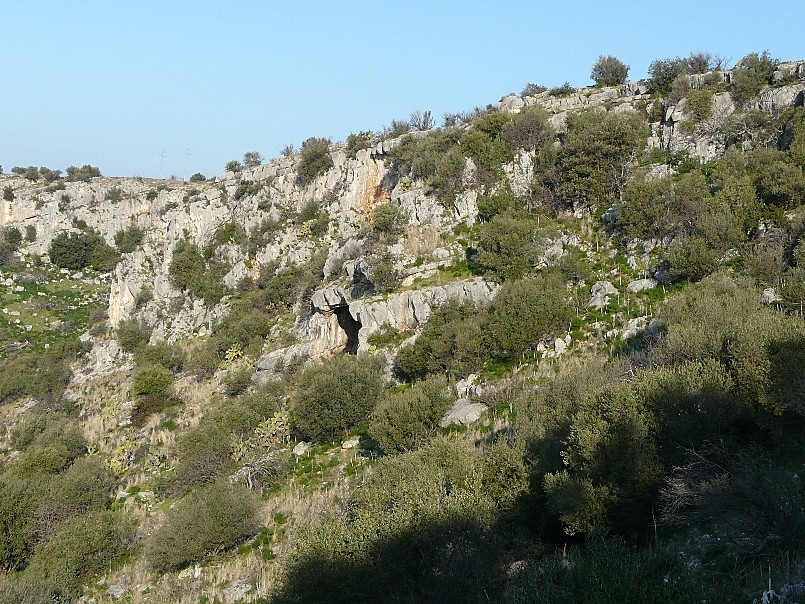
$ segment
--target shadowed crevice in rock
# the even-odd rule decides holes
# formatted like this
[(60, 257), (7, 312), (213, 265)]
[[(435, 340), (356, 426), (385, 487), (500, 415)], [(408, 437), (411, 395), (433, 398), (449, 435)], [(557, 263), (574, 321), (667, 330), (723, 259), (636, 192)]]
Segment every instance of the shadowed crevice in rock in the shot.
[(331, 307), (334, 313), (335, 313), (340, 327), (347, 334), (347, 343), (342, 351), (348, 354), (357, 354), (359, 341), (358, 334), (362, 326), (361, 323), (355, 320), (350, 313), (348, 305)]

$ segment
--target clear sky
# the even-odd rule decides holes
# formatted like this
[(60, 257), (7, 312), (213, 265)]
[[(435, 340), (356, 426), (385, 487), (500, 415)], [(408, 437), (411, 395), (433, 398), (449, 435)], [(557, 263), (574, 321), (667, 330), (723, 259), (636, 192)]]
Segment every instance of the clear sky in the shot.
[(802, 0), (660, 1), (464, 1), (255, 1), (159, 0), (33, 1), (0, 7), (0, 164), (7, 173), (13, 165), (58, 168), (88, 163), (99, 167), (104, 175), (159, 177), (161, 152), (165, 151), (163, 175), (187, 176), (198, 171), (208, 176), (220, 173), (226, 162), (254, 149), (271, 159), (288, 143), (297, 146), (310, 135), (342, 140), (352, 131), (379, 130), (393, 119), (406, 118), (413, 110), (430, 110), (440, 124), (442, 114), (494, 103), (509, 92), (519, 92), (528, 81), (554, 87), (567, 80), (575, 86), (589, 85), (590, 68), (600, 54), (615, 55), (631, 67), (629, 80), (644, 78), (650, 62), (704, 49), (734, 62), (749, 52), (767, 51), (780, 60), (805, 59), (805, 5)]

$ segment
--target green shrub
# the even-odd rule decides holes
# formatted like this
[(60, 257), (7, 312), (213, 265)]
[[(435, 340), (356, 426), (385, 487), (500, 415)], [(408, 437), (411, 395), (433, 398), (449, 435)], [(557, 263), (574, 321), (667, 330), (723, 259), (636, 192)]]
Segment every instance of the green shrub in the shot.
[(371, 132), (362, 131), (357, 134), (353, 133), (349, 134), (346, 140), (346, 150), (348, 157), (349, 157), (354, 159), (359, 151), (372, 147), (372, 140), (373, 136)]
[(109, 201), (113, 203), (119, 203), (123, 198), (123, 191), (118, 187), (112, 187), (105, 193), (104, 198), (105, 201)]
[(311, 183), (315, 178), (329, 169), (334, 165), (329, 149), (330, 145), (330, 140), (325, 138), (320, 138), (312, 137), (303, 142), (301, 149), (299, 162), (297, 166), (297, 174), (300, 185), (305, 186)]
[(421, 447), (434, 435), (438, 428), (438, 423), (453, 401), (446, 377), (436, 376), (415, 384), (409, 389), (390, 394), (380, 402), (372, 415), (372, 419), (369, 425), (369, 433), (386, 454), (408, 451)]
[(538, 107), (533, 107), (525, 109), (514, 115), (511, 121), (505, 125), (500, 134), (501, 138), (509, 144), (513, 150), (538, 150), (547, 143), (553, 143), (555, 132), (548, 122), (548, 115), (546, 111)]
[(135, 225), (129, 225), (126, 229), (118, 231), (114, 237), (114, 242), (117, 248), (120, 253), (130, 253), (136, 250), (141, 245), (144, 238), (144, 231)]
[(63, 471), (86, 451), (86, 441), (77, 425), (64, 417), (56, 415), (48, 420), (44, 427), (25, 448), (22, 454), (16, 458), (8, 467), (9, 472), (15, 476), (22, 477), (38, 477)]
[(138, 395), (133, 403), (131, 415), (131, 419), (132, 425), (138, 428), (143, 427), (151, 416), (177, 406), (181, 405), (183, 401), (175, 394), (172, 389), (165, 389), (150, 394)]
[(194, 173), (194, 174), (190, 176), (189, 181), (192, 182), (203, 182), (207, 179), (206, 178), (202, 173)]
[(252, 393), (218, 401), (207, 410), (197, 427), (181, 438), (178, 444), (178, 460), (174, 490), (178, 492), (183, 492), (190, 488), (213, 481), (235, 464), (232, 455), (232, 443), (235, 438), (251, 434), (258, 425), (278, 411), (283, 393), (279, 384), (270, 383), (259, 388)]
[(479, 195), (476, 201), (480, 218), (483, 222), (487, 222), (496, 216), (508, 213), (515, 216), (517, 210), (523, 209), (524, 204), (522, 200), (507, 191), (501, 191), (490, 195)]
[(715, 602), (737, 602), (747, 599), (743, 589), (724, 580), (719, 574), (706, 569), (701, 565), (690, 564), (679, 554), (676, 545), (663, 543), (641, 548), (629, 544), (621, 537), (608, 535), (602, 530), (589, 537), (582, 546), (570, 547), (541, 558), (538, 564), (513, 577), (500, 601), (506, 604), (569, 604), (577, 602), (688, 602), (693, 594), (702, 601)]
[(536, 221), (526, 214), (509, 211), (493, 217), (490, 221), (481, 225), (478, 232), (478, 263), (489, 273), (504, 281), (520, 278), (532, 272), (538, 261), (540, 254), (537, 235), (539, 230)]
[(736, 104), (741, 107), (761, 92), (763, 88), (771, 83), (771, 78), (779, 62), (770, 56), (767, 50), (762, 53), (750, 53), (741, 59), (732, 71), (732, 79), (730, 92)]
[(239, 200), (245, 197), (258, 194), (263, 188), (262, 183), (244, 180), (239, 183), (239, 184), (233, 197), (235, 200)]
[(462, 441), (435, 440), (422, 450), (385, 458), (374, 465), (372, 473), (348, 502), (349, 515), (330, 515), (298, 532), (295, 550), (286, 558), (278, 602), (329, 602), (374, 601), (417, 602), (481, 602), (496, 601), (497, 571), (501, 563), (502, 546), (508, 538), (494, 521), (495, 505), (484, 491), (478, 455)]
[(96, 232), (90, 231), (79, 233), (72, 233), (62, 232), (53, 239), (49, 251), (49, 257), (57, 267), (78, 270), (85, 268), (94, 262), (100, 267), (96, 270), (110, 270), (108, 266), (110, 257), (107, 248), (111, 249)]
[(573, 314), (571, 308), (565, 299), (566, 293), (563, 281), (556, 275), (540, 276), (505, 283), (495, 298), (489, 310), (489, 315), (484, 325), (486, 337), (495, 353), (503, 358), (515, 358), (547, 337), (569, 327)]
[(529, 82), (525, 85), (520, 94), (520, 96), (536, 96), (548, 90), (547, 87)]
[(52, 582), (74, 596), (78, 596), (83, 585), (94, 576), (108, 570), (111, 565), (128, 553), (133, 541), (134, 529), (132, 523), (115, 512), (105, 511), (93, 511), (65, 522), (51, 539), (37, 547), (24, 574), (35, 582), (47, 583)]
[(80, 168), (73, 166), (66, 167), (67, 179), (69, 181), (80, 181), (89, 182), (94, 177), (100, 177), (101, 173), (99, 168), (86, 164)]
[(163, 392), (172, 385), (174, 377), (170, 370), (158, 365), (147, 365), (136, 368), (133, 378), (133, 392), (138, 395), (148, 395)]
[(483, 337), (483, 322), (485, 318), (485, 308), (480, 308), (470, 301), (459, 302), (455, 300), (449, 300), (432, 312), (421, 334), (413, 344), (401, 348), (397, 354), (396, 363), (396, 371), (407, 379), (421, 379), (435, 373), (445, 373), (455, 378), (461, 378), (480, 368), (489, 356), (489, 351)]
[(213, 235), (213, 240), (215, 244), (222, 245), (226, 244), (243, 245), (247, 240), (247, 236), (245, 230), (238, 223), (233, 220), (218, 227)]
[(137, 347), (134, 351), (134, 357), (135, 363), (138, 367), (150, 365), (159, 366), (174, 372), (178, 372), (182, 370), (186, 357), (184, 351), (177, 344), (169, 344), (165, 342), (159, 342), (153, 345), (148, 345)]
[(146, 559), (156, 572), (166, 572), (178, 569), (189, 563), (200, 561), (207, 555), (235, 545), (257, 533), (259, 526), (258, 510), (256, 497), (245, 488), (221, 483), (213, 483), (189, 495), (168, 512), (163, 523), (148, 539), (145, 546)]
[(218, 304), (226, 292), (226, 286), (222, 280), (228, 269), (222, 263), (212, 260), (207, 261), (201, 253), (196, 244), (186, 239), (182, 239), (177, 243), (169, 269), (169, 273), (175, 284), (195, 297), (201, 299), (208, 305)]
[(678, 57), (677, 58), (662, 60), (656, 60), (651, 63), (648, 70), (649, 78), (649, 88), (652, 93), (663, 95), (667, 95), (671, 90), (672, 83), (680, 76), (685, 76), (688, 72), (688, 68), (686, 60)]
[(624, 84), (628, 75), (629, 67), (615, 57), (610, 55), (600, 55), (591, 70), (590, 78), (595, 82), (596, 86), (614, 86)]
[(252, 377), (253, 371), (250, 366), (244, 366), (239, 368), (229, 370), (223, 380), (226, 391), (230, 396), (235, 396), (246, 392), (252, 384)]
[(400, 273), (396, 268), (395, 258), (387, 252), (382, 254), (374, 260), (371, 268), (369, 277), (377, 292), (382, 293), (387, 293), (399, 288), (401, 281), (401, 277)]
[(9, 185), (4, 187), (3, 192), (3, 197), (4, 201), (9, 201), (9, 202), (13, 201), (15, 197), (13, 189), (13, 187)]
[(548, 95), (559, 98), (570, 96), (576, 92), (576, 88), (571, 85), (567, 80), (560, 86), (554, 87), (548, 90)]
[(10, 476), (0, 475), (0, 569), (5, 573), (23, 568), (30, 556), (36, 540), (31, 526), (31, 518), (37, 494), (36, 490), (30, 481), (16, 479)]
[(403, 332), (386, 323), (376, 332), (369, 335), (367, 340), (370, 345), (379, 348), (395, 347), (404, 341), (408, 336)]
[(72, 518), (77, 517), (92, 511), (99, 511), (105, 509), (109, 501), (109, 497), (115, 484), (114, 479), (97, 456), (79, 458), (63, 472), (56, 475), (44, 485), (36, 500), (31, 523), (38, 541), (45, 541), (55, 534), (63, 523)]
[(699, 280), (717, 269), (718, 252), (707, 244), (703, 237), (693, 237), (684, 243), (674, 247), (668, 252), (667, 257), (672, 276), (676, 279), (686, 278), (692, 280)]
[(120, 257), (116, 250), (104, 242), (94, 246), (90, 258), (90, 264), (94, 270), (101, 272), (108, 272), (113, 270), (119, 261)]
[(72, 375), (70, 368), (55, 351), (50, 351), (44, 354), (29, 352), (20, 353), (0, 366), (0, 404), (10, 402), (24, 396), (35, 396), (51, 404), (59, 400)]
[(691, 89), (687, 96), (686, 111), (696, 123), (700, 122), (712, 116), (713, 106), (713, 100), (714, 96), (712, 91), (703, 88), (701, 89)]
[(407, 217), (398, 204), (389, 202), (376, 207), (373, 212), (371, 226), (372, 230), (375, 234), (389, 236), (394, 236), (401, 233), (407, 221)]
[(353, 429), (371, 413), (387, 387), (381, 358), (364, 355), (360, 356), (342, 355), (322, 364), (309, 366), (303, 371), (293, 398), (292, 409), (295, 424), (302, 432), (319, 441), (331, 441)]
[(34, 225), (26, 225), (25, 240), (28, 242), (35, 242), (37, 234), (36, 229)]
[(151, 330), (146, 325), (136, 318), (132, 318), (120, 323), (116, 332), (117, 340), (121, 347), (126, 352), (133, 353), (143, 346), (145, 346), (151, 337)]
[(619, 198), (621, 190), (627, 181), (629, 164), (645, 147), (648, 134), (648, 128), (643, 118), (635, 113), (601, 113), (592, 109), (568, 115), (566, 136), (558, 156), (558, 182), (557, 193), (565, 202), (593, 205), (611, 203)]
[(699, 172), (693, 172), (675, 180), (670, 178), (648, 181), (633, 179), (624, 189), (621, 201), (616, 204), (618, 211), (618, 223), (628, 236), (647, 239), (674, 236), (686, 237), (692, 235), (700, 217), (707, 211), (711, 203), (711, 198), (707, 182)]

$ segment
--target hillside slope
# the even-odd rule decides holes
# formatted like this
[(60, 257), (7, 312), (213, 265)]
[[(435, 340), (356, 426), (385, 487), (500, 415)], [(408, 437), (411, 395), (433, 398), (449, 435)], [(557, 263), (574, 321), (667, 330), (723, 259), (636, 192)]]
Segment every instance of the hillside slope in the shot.
[(82, 601), (87, 602), (385, 601), (554, 601), (753, 601), (773, 579), (794, 600), (803, 576), (802, 467), (805, 426), (805, 218), (805, 62), (772, 64), (752, 94), (744, 93), (749, 58), (732, 70), (680, 75), (665, 90), (657, 80), (603, 88), (528, 91), (422, 131), (353, 135), (343, 144), (310, 138), (296, 155), (189, 183), (81, 175), (61, 179), (44, 170), (0, 176), (3, 234), (0, 399), (0, 602)]

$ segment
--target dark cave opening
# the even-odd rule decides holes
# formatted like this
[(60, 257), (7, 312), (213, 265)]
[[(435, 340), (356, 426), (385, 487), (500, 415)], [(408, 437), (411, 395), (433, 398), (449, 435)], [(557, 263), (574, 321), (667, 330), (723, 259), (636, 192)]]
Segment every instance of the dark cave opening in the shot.
[(356, 321), (351, 315), (347, 305), (331, 307), (333, 311), (336, 315), (339, 325), (347, 336), (347, 342), (343, 350), (345, 353), (354, 355), (357, 354), (359, 341), (358, 337), (358, 333), (362, 326), (360, 322)]

